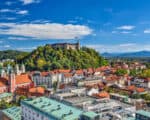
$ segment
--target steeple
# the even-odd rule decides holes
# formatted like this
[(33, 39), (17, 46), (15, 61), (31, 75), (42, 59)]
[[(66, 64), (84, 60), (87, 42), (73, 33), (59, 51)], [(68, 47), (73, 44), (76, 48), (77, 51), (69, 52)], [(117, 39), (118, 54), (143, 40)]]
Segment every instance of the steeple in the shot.
[(9, 79), (9, 91), (13, 93), (15, 91), (16, 83), (16, 78), (15, 74), (12, 69), (10, 70), (9, 71), (9, 75), (8, 73)]
[(19, 67), (19, 65), (17, 63), (15, 66), (15, 72), (18, 76), (20, 74)]
[(13, 72), (13, 70), (11, 66), (10, 65), (9, 63), (7, 66), (7, 73), (8, 75)]
[(21, 69), (21, 73), (25, 73), (26, 72), (25, 67), (25, 66), (22, 62)]

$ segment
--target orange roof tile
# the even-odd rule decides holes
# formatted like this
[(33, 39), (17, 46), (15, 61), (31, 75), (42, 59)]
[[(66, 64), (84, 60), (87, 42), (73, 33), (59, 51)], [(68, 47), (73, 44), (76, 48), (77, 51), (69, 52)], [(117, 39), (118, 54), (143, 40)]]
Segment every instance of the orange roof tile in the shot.
[(145, 92), (145, 89), (143, 88), (136, 88), (136, 91), (139, 92)]
[(88, 68), (87, 71), (88, 72), (90, 73), (94, 73), (94, 68)]
[(55, 69), (57, 70), (53, 70), (53, 72), (58, 73), (70, 73), (72, 71), (69, 69)]
[(4, 83), (0, 81), (0, 87), (6, 87), (6, 83), (5, 85)]
[(20, 74), (22, 75), (17, 75), (16, 78), (16, 84), (22, 84), (27, 83), (31, 83), (32, 81), (29, 76), (28, 74)]
[(129, 86), (126, 88), (131, 91), (137, 90), (135, 89), (137, 88), (133, 85)]
[(79, 74), (83, 74), (83, 70), (76, 70), (76, 72), (74, 73)]
[(8, 82), (8, 78), (0, 77), (0, 81), (4, 82)]
[(101, 98), (109, 98), (110, 97), (109, 93), (105, 92), (107, 91), (103, 91), (95, 95), (98, 97)]
[(41, 72), (42, 77), (43, 76), (46, 76), (50, 73), (48, 72)]
[(65, 73), (64, 75), (66, 78), (71, 77), (72, 77), (72, 74), (70, 73)]
[(44, 94), (45, 92), (45, 88), (41, 87), (36, 87), (34, 88), (30, 88), (29, 91), (31, 93), (37, 93)]

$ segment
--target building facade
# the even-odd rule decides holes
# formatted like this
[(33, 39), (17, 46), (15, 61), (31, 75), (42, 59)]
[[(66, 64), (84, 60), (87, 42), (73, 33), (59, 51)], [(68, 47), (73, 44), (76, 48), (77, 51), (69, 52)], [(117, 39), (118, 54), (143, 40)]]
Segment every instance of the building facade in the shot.
[(95, 113), (92, 113), (92, 116), (87, 116), (86, 112), (83, 111), (79, 109), (69, 105), (63, 103), (55, 100), (54, 99), (50, 99), (45, 97), (41, 97), (33, 100), (34, 99), (29, 99), (21, 102), (22, 118), (24, 120), (79, 120), (83, 117), (84, 119), (82, 120), (99, 120), (99, 115)]
[(68, 49), (66, 50), (70, 49), (75, 50), (79, 50), (80, 49), (80, 45), (79, 41), (76, 43), (61, 43), (51, 44), (47, 44), (53, 48), (57, 48)]

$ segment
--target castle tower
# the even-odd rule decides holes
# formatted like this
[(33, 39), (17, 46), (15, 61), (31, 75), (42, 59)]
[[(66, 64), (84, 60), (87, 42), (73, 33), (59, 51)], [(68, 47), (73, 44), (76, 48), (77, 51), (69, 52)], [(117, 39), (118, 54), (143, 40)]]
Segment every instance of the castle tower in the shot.
[(25, 65), (23, 63), (21, 66), (21, 73), (25, 73), (26, 72), (25, 67)]
[(80, 45), (79, 38), (77, 37), (75, 37), (75, 40), (77, 40), (76, 47), (77, 51), (78, 50), (80, 49)]
[(79, 51), (80, 47), (80, 43), (78, 39), (77, 41), (77, 48)]
[(15, 73), (11, 70), (9, 73), (9, 92), (14, 93), (15, 91), (16, 84)]

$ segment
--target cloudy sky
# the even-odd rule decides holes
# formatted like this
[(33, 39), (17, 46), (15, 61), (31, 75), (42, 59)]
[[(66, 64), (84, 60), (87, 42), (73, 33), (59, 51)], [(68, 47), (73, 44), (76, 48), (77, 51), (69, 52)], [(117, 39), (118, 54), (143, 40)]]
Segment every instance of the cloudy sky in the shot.
[(76, 42), (76, 38), (80, 39), (81, 45), (91, 47), (102, 53), (103, 52), (128, 52), (146, 50), (150, 50), (150, 0), (132, 0), (0, 0), (0, 50), (12, 49), (21, 50), (25, 50), (30, 51), (38, 46), (43, 45), (50, 43), (63, 42)]

